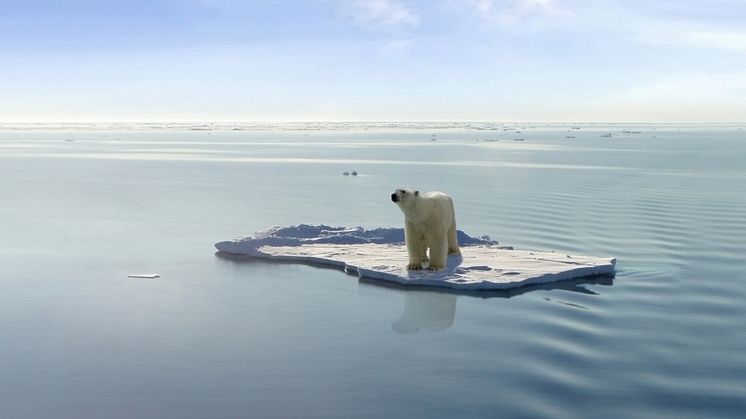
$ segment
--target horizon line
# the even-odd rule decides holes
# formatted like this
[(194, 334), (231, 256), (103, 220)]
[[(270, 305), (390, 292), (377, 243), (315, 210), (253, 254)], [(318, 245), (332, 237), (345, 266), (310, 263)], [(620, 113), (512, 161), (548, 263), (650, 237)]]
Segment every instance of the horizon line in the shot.
[(57, 120), (35, 121), (0, 121), (0, 126), (7, 125), (42, 125), (46, 124), (75, 125), (137, 124), (144, 125), (169, 124), (179, 125), (184, 124), (199, 124), (203, 125), (218, 124), (265, 124), (270, 125), (293, 124), (434, 124), (556, 124), (560, 125), (571, 124), (644, 124), (706, 125), (711, 124), (723, 124), (727, 125), (746, 124), (746, 121), (697, 121), (693, 122), (673, 121), (585, 121), (581, 120), (565, 121), (537, 120), (349, 120), (345, 119), (333, 120), (226, 120), (193, 119), (195, 120), (111, 120), (107, 121), (85, 120)]

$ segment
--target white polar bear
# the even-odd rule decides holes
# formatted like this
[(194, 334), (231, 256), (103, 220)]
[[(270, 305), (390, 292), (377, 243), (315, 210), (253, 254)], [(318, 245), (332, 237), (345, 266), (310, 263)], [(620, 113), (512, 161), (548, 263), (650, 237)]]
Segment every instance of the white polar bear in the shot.
[[(409, 260), (407, 269), (412, 270), (422, 269), (422, 264), (429, 261), (428, 270), (440, 270), (446, 267), (447, 256), (460, 254), (457, 238), (457, 233), (454, 206), (451, 197), (441, 192), (430, 192), (422, 193), (408, 189), (397, 189), (391, 196), (391, 200), (398, 205), (405, 215), (405, 239)], [(429, 248), (429, 260), (427, 253)]]

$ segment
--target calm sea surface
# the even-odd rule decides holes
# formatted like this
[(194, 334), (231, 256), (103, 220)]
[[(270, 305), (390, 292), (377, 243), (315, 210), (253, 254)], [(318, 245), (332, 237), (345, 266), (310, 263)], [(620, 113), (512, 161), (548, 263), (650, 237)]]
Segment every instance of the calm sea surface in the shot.
[[(205, 131), (167, 130), (2, 129), (0, 137), (0, 418), (226, 418), (249, 417), (371, 418), (536, 417), (567, 418), (743, 418), (746, 403), (746, 130), (737, 126), (497, 126), (463, 127), (373, 128), (360, 127)], [(305, 223), (367, 227), (400, 226), (404, 218), (388, 196), (398, 185), (447, 192), (455, 199), (459, 227), (471, 235), (488, 235), (506, 245), (619, 258), (615, 279), (496, 294), (457, 295), (426, 290), (400, 290), (364, 283), (339, 271), (299, 265), (236, 261), (216, 256), (213, 244), (271, 226)], [(159, 279), (128, 279), (133, 273), (159, 273)], [(359, 177), (341, 175), (356, 169)]]

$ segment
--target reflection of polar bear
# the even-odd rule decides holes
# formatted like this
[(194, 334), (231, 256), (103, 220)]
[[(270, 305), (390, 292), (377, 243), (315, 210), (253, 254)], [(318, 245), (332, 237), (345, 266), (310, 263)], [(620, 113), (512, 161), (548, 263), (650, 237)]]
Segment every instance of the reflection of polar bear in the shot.
[(407, 189), (397, 189), (391, 196), (391, 200), (397, 204), (405, 215), (405, 238), (409, 259), (407, 269), (412, 270), (422, 269), (422, 263), (428, 261), (427, 251), (429, 247), (429, 270), (438, 270), (446, 268), (447, 254), (455, 255), (460, 254), (457, 239), (457, 234), (454, 207), (452, 200), (448, 195), (440, 192), (431, 192), (423, 193)]
[(402, 333), (415, 333), (421, 330), (434, 331), (444, 331), (453, 325), (456, 311), (457, 296), (440, 292), (427, 292), (414, 291), (406, 293), (404, 311), (399, 319), (392, 324), (392, 328), (397, 332)]

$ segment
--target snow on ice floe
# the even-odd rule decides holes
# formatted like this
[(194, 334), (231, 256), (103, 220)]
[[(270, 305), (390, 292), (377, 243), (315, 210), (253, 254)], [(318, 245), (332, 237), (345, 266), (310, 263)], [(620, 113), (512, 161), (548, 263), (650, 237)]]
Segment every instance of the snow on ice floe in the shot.
[(429, 286), (468, 290), (497, 290), (599, 275), (613, 275), (615, 268), (615, 258), (571, 255), (562, 252), (518, 250), (505, 246), (500, 246), (488, 237), (471, 237), (459, 229), (459, 242), (462, 256), (449, 256), (446, 269), (442, 271), (410, 271), (406, 269), (407, 257), (403, 228), (381, 228), (366, 230), (361, 227), (351, 228), (301, 224), (297, 226), (274, 227), (258, 232), (254, 236), (216, 243), (215, 246), (221, 253), (281, 261), (299, 262), (337, 267), (360, 277), (397, 283), (403, 285)]

